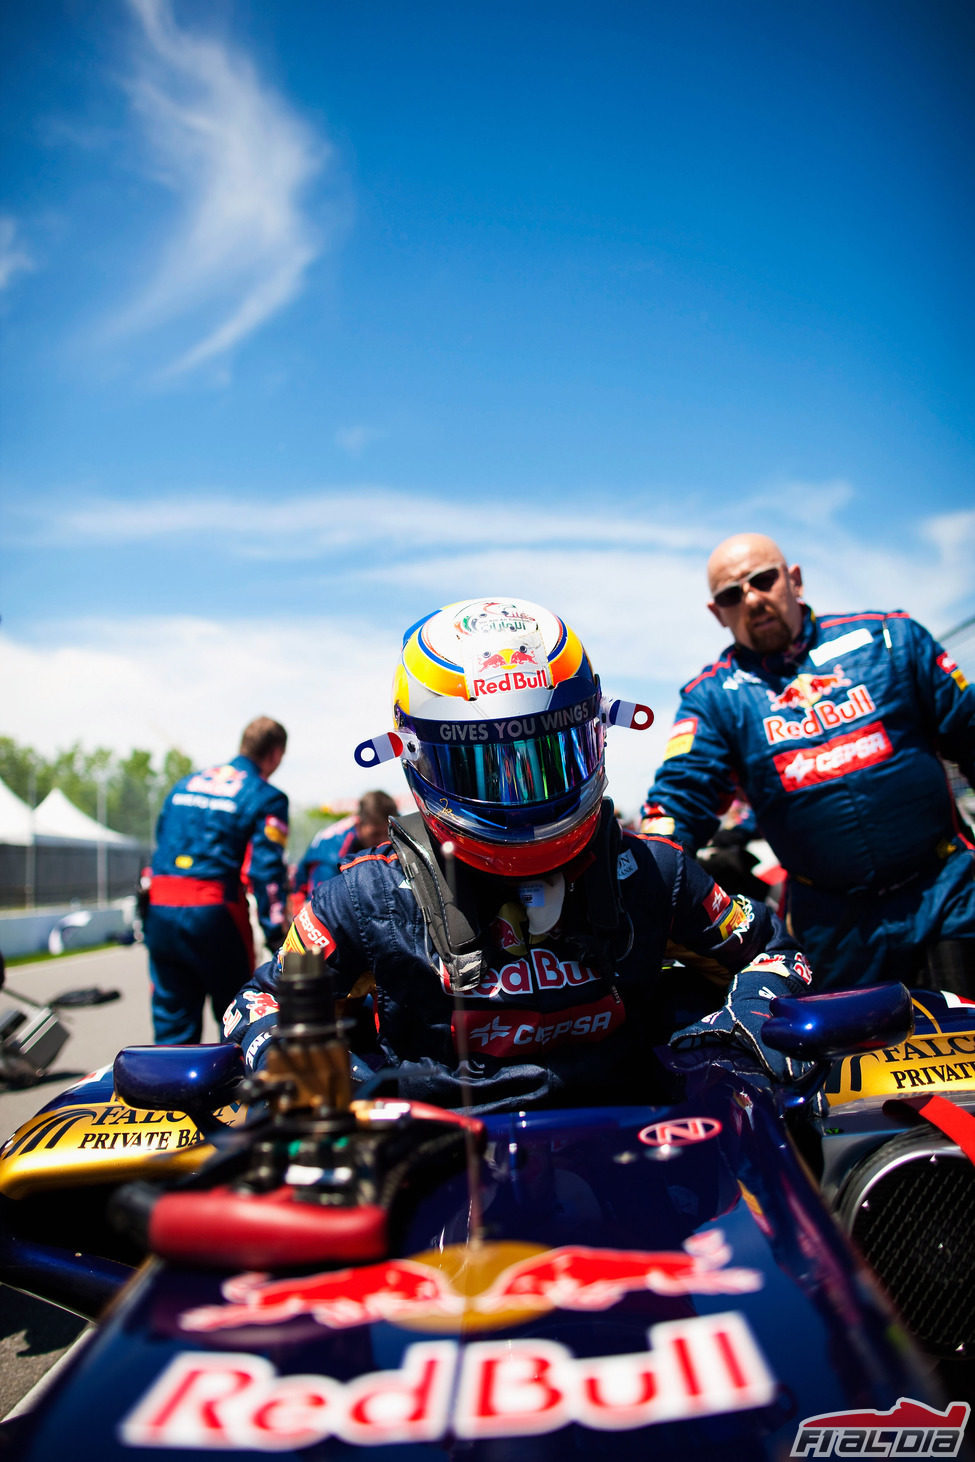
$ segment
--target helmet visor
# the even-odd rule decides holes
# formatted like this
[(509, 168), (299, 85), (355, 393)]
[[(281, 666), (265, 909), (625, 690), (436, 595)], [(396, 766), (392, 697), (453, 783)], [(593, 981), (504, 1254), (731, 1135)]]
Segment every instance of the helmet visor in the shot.
[(537, 820), (530, 813), (560, 802), (586, 785), (601, 768), (604, 732), (598, 719), (525, 739), (463, 743), (421, 740), (418, 756), (411, 768), (449, 804), (486, 804), (479, 809), (486, 822), (509, 822), (508, 814), (524, 808), (528, 824)]

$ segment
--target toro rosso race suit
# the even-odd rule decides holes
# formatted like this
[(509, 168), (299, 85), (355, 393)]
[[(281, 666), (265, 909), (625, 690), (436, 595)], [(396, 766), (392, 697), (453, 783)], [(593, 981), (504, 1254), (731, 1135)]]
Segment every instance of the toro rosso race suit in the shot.
[[(684, 687), (675, 725), (644, 809), (649, 828), (672, 836), (691, 852), (708, 842), (729, 799), (741, 788), (754, 809), (761, 831), (788, 874), (789, 925), (814, 964), (818, 988), (851, 987), (889, 978), (919, 984), (923, 950), (944, 941), (975, 940), (975, 890), (972, 847), (963, 836), (940, 755), (957, 764), (970, 782), (975, 774), (975, 694), (952, 659), (923, 627), (901, 612), (816, 616), (806, 608), (799, 638), (787, 652), (764, 656), (735, 643)], [(964, 959), (975, 946), (961, 944)]]
[(356, 818), (352, 815), (322, 829), (314, 836), (296, 868), (293, 883), (292, 896), (301, 895), (303, 899), (308, 898), (315, 887), (338, 873), (341, 862), (361, 848), (357, 838)]
[(248, 886), (254, 895), (261, 926), (270, 945), (276, 948), (282, 939), (287, 878), (285, 851), (288, 828), (288, 798), (265, 781), (254, 761), (240, 755), (228, 763), (195, 772), (176, 784), (166, 799), (158, 821), (145, 929), (152, 984), (152, 1015), (156, 1042), (169, 1044), (200, 1041), (203, 1003), (208, 995), (218, 1021), (229, 999), (253, 971), (254, 955), (246, 894)]
[[(373, 1062), (398, 1068), (400, 1096), (455, 1108), (464, 1104), (462, 1077), (474, 1082), (473, 1111), (487, 1112), (523, 1106), (648, 1100), (658, 1066), (649, 1053), (682, 1024), (686, 1043), (733, 1041), (749, 1050), (765, 1073), (784, 1074), (785, 1059), (763, 1048), (757, 1036), (773, 995), (807, 993), (811, 973), (804, 958), (770, 909), (726, 893), (673, 842), (621, 833), (607, 801), (597, 841), (606, 849), (594, 862), (594, 844), (564, 870), (565, 896), (558, 922), (546, 933), (532, 935), (524, 902), (532, 883), (501, 879), (457, 865), (452, 876), (471, 885), (484, 917), (484, 962), (478, 984), (460, 994), (452, 993), (447, 968), (432, 946), (429, 923), (391, 843), (354, 859), (334, 879), (317, 887), (298, 915), (276, 960), (262, 966), (225, 1013), (224, 1034), (242, 1046), (248, 1066), (260, 1068), (276, 1022), (276, 984), (288, 951), (319, 950), (331, 967), (337, 996), (372, 994), (379, 1051)], [(609, 938), (595, 935), (600, 879), (609, 888), (614, 917), (597, 916)], [(354, 1060), (354, 1075), (371, 1074)], [(665, 959), (683, 963), (662, 972)]]

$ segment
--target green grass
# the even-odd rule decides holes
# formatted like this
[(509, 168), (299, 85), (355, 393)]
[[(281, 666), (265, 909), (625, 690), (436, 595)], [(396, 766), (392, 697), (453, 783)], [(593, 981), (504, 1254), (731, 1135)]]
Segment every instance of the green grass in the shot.
[(72, 948), (59, 955), (52, 954), (47, 951), (41, 951), (5, 957), (5, 964), (8, 969), (23, 964), (46, 961), (63, 961), (76, 954), (87, 954), (120, 947), (117, 941), (108, 941), (89, 946)]

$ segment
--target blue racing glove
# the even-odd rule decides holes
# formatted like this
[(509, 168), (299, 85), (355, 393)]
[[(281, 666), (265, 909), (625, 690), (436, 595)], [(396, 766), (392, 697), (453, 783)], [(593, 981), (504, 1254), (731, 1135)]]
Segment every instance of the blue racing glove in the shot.
[(810, 1063), (798, 1061), (765, 1045), (761, 1038), (761, 1030), (770, 1013), (770, 1001), (778, 995), (800, 996), (810, 992), (802, 980), (786, 970), (784, 959), (771, 960), (763, 955), (762, 962), (748, 966), (733, 976), (723, 1006), (677, 1031), (671, 1036), (670, 1045), (677, 1049), (692, 1049), (712, 1044), (733, 1045), (749, 1053), (768, 1077), (779, 1083), (792, 1083), (810, 1068)]

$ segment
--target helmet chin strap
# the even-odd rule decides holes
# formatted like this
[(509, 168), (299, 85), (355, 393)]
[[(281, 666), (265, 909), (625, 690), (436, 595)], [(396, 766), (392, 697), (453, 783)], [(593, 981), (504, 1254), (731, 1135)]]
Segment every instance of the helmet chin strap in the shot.
[(518, 882), (520, 902), (526, 911), (530, 936), (540, 936), (550, 931), (557, 923), (561, 915), (566, 889), (564, 875), (558, 870)]

